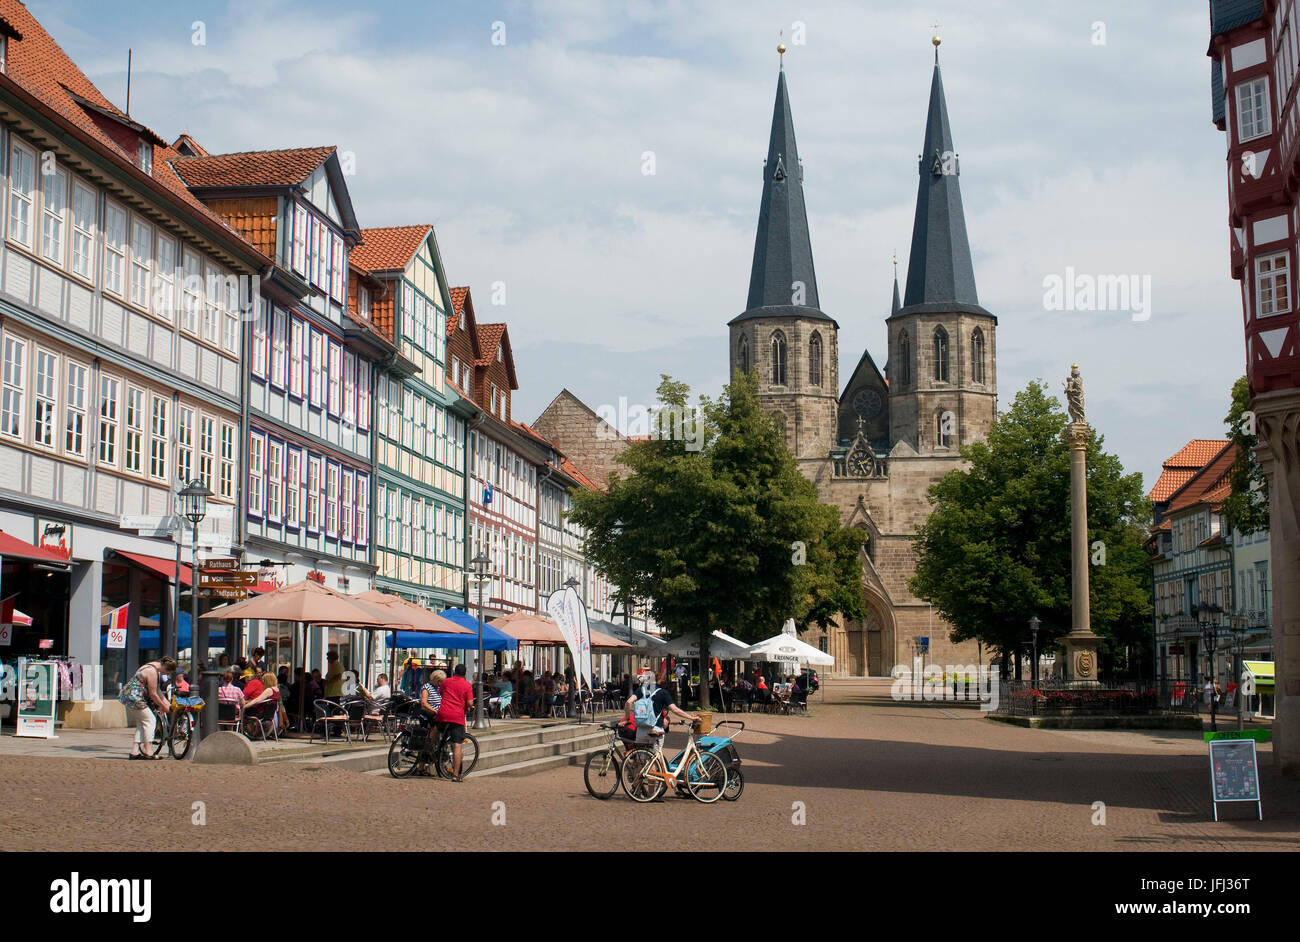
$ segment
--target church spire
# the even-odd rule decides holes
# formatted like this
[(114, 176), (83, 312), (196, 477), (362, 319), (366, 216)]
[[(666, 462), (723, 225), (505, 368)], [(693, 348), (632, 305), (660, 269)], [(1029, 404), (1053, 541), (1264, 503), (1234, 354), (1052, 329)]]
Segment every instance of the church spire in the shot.
[(960, 163), (953, 144), (938, 58), (938, 35), (934, 39), (935, 61), (923, 149), (919, 161), (919, 184), (904, 301), (904, 310), (925, 305), (931, 310), (954, 311), (973, 309), (979, 313), (988, 313), (979, 307), (959, 185)]
[(784, 69), (779, 72), (767, 159), (763, 170), (764, 182), (753, 257), (746, 311), (737, 319), (755, 316), (792, 316), (829, 319), (820, 310), (803, 190), (803, 171), (799, 160)]
[(893, 294), (891, 310), (891, 316), (897, 314), (901, 308), (897, 269), (897, 257), (895, 256), (893, 260), (894, 271), (893, 282)]

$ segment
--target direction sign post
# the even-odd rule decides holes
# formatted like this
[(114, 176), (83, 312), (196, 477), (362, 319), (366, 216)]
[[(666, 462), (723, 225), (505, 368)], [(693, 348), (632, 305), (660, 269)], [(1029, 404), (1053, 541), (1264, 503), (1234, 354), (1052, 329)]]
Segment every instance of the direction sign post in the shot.
[(257, 584), (257, 576), (255, 572), (242, 570), (230, 570), (228, 571), (200, 571), (200, 580), (199, 584), (201, 588), (234, 587), (250, 587)]

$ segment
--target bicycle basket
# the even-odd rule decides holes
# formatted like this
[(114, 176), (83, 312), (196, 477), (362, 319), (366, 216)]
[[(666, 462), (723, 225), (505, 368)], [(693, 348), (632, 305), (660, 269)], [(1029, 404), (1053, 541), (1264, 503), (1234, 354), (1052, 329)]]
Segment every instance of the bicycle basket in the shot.
[(422, 748), (427, 744), (429, 737), (429, 729), (425, 724), (416, 723), (407, 727), (408, 741), (411, 748)]

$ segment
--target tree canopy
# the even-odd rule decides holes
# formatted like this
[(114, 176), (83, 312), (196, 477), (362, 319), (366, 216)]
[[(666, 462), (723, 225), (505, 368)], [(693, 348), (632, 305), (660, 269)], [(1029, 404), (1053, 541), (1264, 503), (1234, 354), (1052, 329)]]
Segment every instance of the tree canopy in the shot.
[(625, 596), (647, 602), (654, 619), (673, 636), (688, 634), (701, 638), (701, 657), (707, 657), (708, 635), (718, 629), (750, 642), (776, 634), (786, 618), (827, 625), (839, 611), (852, 620), (866, 616), (861, 580), (862, 535), (841, 526), (837, 509), (819, 502), (815, 486), (801, 473), (772, 416), (762, 412), (753, 376), (738, 374), (716, 402), (701, 396), (697, 416), (705, 432), (690, 448), (686, 436), (670, 433), (674, 420), (662, 420), (685, 409), (689, 388), (662, 375), (660, 402), (668, 408), (647, 439), (631, 443), (618, 458), (629, 473), (612, 475), (607, 492), (574, 490), (572, 518), (586, 530), (586, 554)]
[[(1029, 617), (1040, 618), (1039, 649), (1048, 648), (1071, 628), (1071, 559), (1069, 449), (1061, 434), (1068, 420), (1042, 382), (1031, 382), (995, 420), (986, 439), (960, 449), (968, 467), (950, 472), (929, 489), (933, 512), (916, 534), (918, 563), (909, 588), (919, 598), (928, 599), (951, 625), (953, 642), (978, 638), (1008, 656), (1030, 647)], [(1093, 631), (1103, 637), (1102, 654), (1113, 666), (1115, 655), (1127, 648), (1142, 657), (1150, 635), (1150, 568), (1143, 544), (1148, 512), (1140, 474), (1126, 474), (1118, 458), (1103, 451), (1103, 438), (1090, 429), (1086, 453), (1087, 468), (1091, 622)]]
[(1247, 378), (1243, 376), (1234, 383), (1230, 409), (1224, 420), (1229, 429), (1229, 436), (1236, 446), (1238, 457), (1230, 476), (1232, 494), (1223, 502), (1223, 512), (1229, 527), (1245, 534), (1269, 530), (1269, 496), (1268, 483), (1254, 450), (1258, 443), (1250, 400)]

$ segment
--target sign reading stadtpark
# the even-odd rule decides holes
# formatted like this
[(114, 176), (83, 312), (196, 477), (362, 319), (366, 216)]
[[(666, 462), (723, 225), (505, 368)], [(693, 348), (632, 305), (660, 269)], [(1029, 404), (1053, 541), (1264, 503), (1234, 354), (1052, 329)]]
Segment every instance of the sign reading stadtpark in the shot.
[(1209, 748), (1214, 818), (1217, 822), (1217, 803), (1222, 802), (1256, 802), (1259, 820), (1262, 820), (1262, 807), (1258, 777), (1256, 746), (1255, 739), (1243, 738), (1239, 739), (1217, 739), (1209, 742)]
[(231, 601), (243, 600), (248, 597), (248, 589), (238, 586), (228, 586), (206, 587), (201, 585), (198, 591), (200, 598), (219, 599)]
[(55, 666), (54, 662), (38, 661), (28, 661), (24, 659), (19, 661), (17, 717), (16, 736), (51, 738), (55, 737), (55, 712), (57, 693)]

